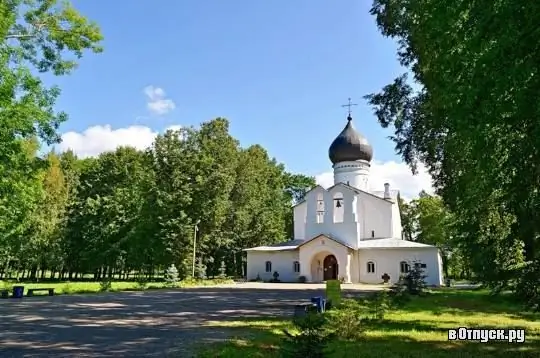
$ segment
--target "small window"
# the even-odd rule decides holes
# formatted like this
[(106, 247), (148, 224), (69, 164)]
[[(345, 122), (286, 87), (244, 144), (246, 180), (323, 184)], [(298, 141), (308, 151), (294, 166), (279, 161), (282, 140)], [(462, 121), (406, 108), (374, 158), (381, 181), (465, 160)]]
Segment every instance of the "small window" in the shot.
[(415, 268), (420, 268), (424, 269), (428, 266), (426, 264), (422, 263), (415, 263)]
[(269, 261), (268, 260), (265, 264), (265, 271), (267, 272), (271, 272), (272, 270), (272, 263)]
[(375, 232), (373, 229), (371, 232), (371, 237), (374, 238), (375, 236)]
[(403, 261), (401, 262), (400, 263), (400, 272), (403, 273), (408, 273), (410, 269), (409, 264), (407, 262)]
[(371, 261), (370, 261), (368, 262), (367, 263), (367, 272), (370, 273), (375, 273), (375, 263)]
[(295, 261), (293, 265), (294, 269), (295, 274), (296, 273), (299, 273), (300, 271), (300, 263), (297, 261)]

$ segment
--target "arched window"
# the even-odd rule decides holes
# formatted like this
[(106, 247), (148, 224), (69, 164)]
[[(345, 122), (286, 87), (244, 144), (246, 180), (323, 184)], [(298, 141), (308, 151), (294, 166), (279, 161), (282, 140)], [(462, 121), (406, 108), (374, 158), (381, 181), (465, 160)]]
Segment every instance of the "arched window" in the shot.
[(324, 199), (324, 195), (321, 193), (320, 192), (317, 196), (317, 223), (322, 223), (324, 222), (325, 204)]
[(293, 265), (294, 271), (295, 273), (299, 273), (300, 271), (300, 263), (298, 261), (294, 261)]
[(265, 266), (265, 271), (267, 272), (271, 272), (272, 270), (272, 263), (270, 261), (266, 261)]
[(375, 273), (375, 263), (371, 261), (370, 261), (368, 262), (367, 263), (367, 272), (370, 273)]
[(400, 263), (400, 272), (403, 273), (408, 273), (410, 269), (409, 264), (407, 262), (403, 261), (401, 262)]

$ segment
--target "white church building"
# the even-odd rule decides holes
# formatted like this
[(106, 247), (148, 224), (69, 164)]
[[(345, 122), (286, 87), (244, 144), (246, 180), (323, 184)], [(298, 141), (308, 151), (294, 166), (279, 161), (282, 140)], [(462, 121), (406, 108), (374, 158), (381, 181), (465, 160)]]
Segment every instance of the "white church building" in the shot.
[(334, 185), (328, 189), (318, 186), (311, 189), (302, 201), (294, 205), (294, 239), (283, 243), (246, 249), (247, 255), (247, 279), (271, 280), (275, 271), (279, 274), (279, 280), (283, 282), (298, 282), (301, 277), (308, 282), (321, 282), (332, 279), (338, 279), (346, 283), (360, 283), (379, 284), (383, 282), (382, 275), (390, 276), (390, 282), (396, 282), (400, 276), (410, 270), (411, 265), (420, 265), (427, 276), (426, 280), (429, 285), (439, 286), (443, 284), (441, 256), (437, 247), (403, 239), (397, 190), (391, 190), (389, 184), (381, 183), (381, 191), (369, 191), (368, 182), (373, 150), (370, 144), (354, 127), (349, 114), (346, 126), (329, 147), (329, 155), (334, 170)]

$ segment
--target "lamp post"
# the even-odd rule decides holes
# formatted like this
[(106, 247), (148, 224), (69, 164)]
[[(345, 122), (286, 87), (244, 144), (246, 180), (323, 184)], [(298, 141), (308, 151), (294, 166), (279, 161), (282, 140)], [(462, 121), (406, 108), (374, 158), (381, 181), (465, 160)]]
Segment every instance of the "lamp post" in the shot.
[(196, 241), (197, 237), (198, 225), (200, 222), (200, 220), (197, 220), (194, 227), (194, 231), (193, 248), (193, 253), (192, 272), (192, 277), (195, 278), (195, 270), (196, 252)]

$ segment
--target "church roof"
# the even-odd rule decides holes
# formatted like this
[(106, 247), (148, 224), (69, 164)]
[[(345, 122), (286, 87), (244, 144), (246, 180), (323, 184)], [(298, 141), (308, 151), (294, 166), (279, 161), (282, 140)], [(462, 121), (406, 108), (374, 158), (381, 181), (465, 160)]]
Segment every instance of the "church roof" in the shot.
[(331, 240), (335, 242), (348, 248), (353, 248), (352, 246), (330, 235), (326, 234), (318, 234), (312, 238), (301, 242), (301, 244), (297, 246), (299, 247), (302, 246), (322, 236)]
[(297, 248), (298, 246), (304, 242), (304, 240), (291, 240), (284, 242), (270, 245), (254, 247), (252, 248), (245, 249), (242, 251), (280, 251), (293, 250)]
[[(351, 190), (357, 194), (366, 194), (378, 199), (388, 202), (390, 200), (384, 199), (384, 191), (379, 192), (379, 191), (370, 192), (362, 190), (341, 182), (333, 185), (327, 189), (323, 188), (322, 186), (318, 185), (308, 191), (306, 194), (320, 186), (324, 190), (329, 191), (335, 187), (342, 186), (350, 190)], [(393, 198), (397, 197), (399, 190), (390, 190), (391, 196)], [(293, 208), (305, 202), (306, 201), (305, 197), (293, 205)]]
[(353, 161), (362, 160), (370, 162), (373, 156), (373, 149), (364, 136), (355, 129), (352, 123), (352, 117), (349, 115), (347, 119), (347, 123), (343, 130), (335, 139), (330, 146), (329, 151), (329, 158), (333, 164), (346, 161)]
[(436, 246), (421, 243), (412, 241), (393, 238), (386, 238), (384, 239), (367, 239), (359, 241), (359, 249), (382, 249), (405, 248), (436, 248)]

